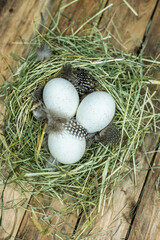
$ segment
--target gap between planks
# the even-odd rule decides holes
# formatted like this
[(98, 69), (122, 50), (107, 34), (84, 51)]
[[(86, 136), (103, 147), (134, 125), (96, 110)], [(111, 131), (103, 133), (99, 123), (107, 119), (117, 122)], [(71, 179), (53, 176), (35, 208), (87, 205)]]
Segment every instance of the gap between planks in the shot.
[[(142, 189), (137, 203), (137, 207), (126, 236), (125, 240), (132, 240), (134, 236), (137, 239), (148, 240), (152, 239), (157, 240), (159, 239), (160, 227), (160, 215), (158, 214), (160, 211), (160, 195), (158, 198), (158, 190), (160, 192), (160, 187), (159, 189), (160, 184), (158, 182), (157, 193), (156, 195), (156, 185), (155, 187), (156, 182), (160, 177), (159, 168), (154, 170), (154, 167), (160, 165), (160, 152), (159, 154), (160, 146), (160, 138), (157, 143), (157, 147), (151, 162), (151, 167), (153, 167), (153, 170), (149, 169)], [(159, 26), (160, 18), (160, 1), (158, 0), (157, 2), (149, 23), (149, 27), (146, 30), (146, 35), (143, 40), (144, 48), (144, 55), (148, 56), (159, 61), (160, 59), (160, 47), (159, 43), (160, 35), (160, 30)], [(158, 97), (160, 96), (160, 88), (158, 85), (157, 89)], [(155, 76), (160, 78), (160, 72)]]
[[(145, 178), (143, 186), (139, 196), (138, 200), (134, 209), (133, 216), (131, 220), (131, 222), (127, 233), (125, 239), (126, 240), (130, 239), (131, 240), (133, 239), (133, 236), (130, 236), (134, 234), (132, 228), (135, 224), (135, 221), (139, 208), (143, 208), (144, 201), (143, 200), (144, 195), (146, 195), (146, 191), (148, 191), (144, 189), (147, 187), (149, 179), (151, 178), (150, 175), (153, 175), (154, 172), (153, 167), (154, 169), (154, 164), (156, 161), (156, 166), (158, 165), (159, 161), (160, 154), (158, 152), (160, 145), (160, 140), (159, 138), (154, 154), (150, 163), (150, 168), (147, 173)], [(155, 176), (152, 176), (153, 179), (155, 179)], [(156, 173), (156, 179), (158, 178)], [(151, 239), (156, 239), (154, 238), (153, 238)], [(139, 239), (138, 237), (137, 239)], [(139, 219), (138, 220), (139, 222)], [(137, 226), (137, 223), (136, 224)]]

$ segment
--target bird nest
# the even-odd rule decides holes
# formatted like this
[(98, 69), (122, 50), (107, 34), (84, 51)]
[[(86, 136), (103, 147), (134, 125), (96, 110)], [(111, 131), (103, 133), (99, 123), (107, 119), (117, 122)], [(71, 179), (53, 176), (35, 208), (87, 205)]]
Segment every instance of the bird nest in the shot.
[[(6, 110), (4, 118), (3, 131), (3, 140), (0, 144), (2, 151), (0, 157), (1, 167), (6, 169), (1, 174), (4, 180), (8, 183), (14, 182), (18, 184), (24, 192), (37, 193), (42, 193), (51, 197), (55, 196), (65, 203), (66, 208), (61, 213), (62, 215), (71, 213), (77, 211), (86, 213), (86, 219), (89, 212), (94, 208), (96, 214), (100, 211), (105, 200), (110, 198), (112, 192), (125, 176), (133, 172), (134, 174), (134, 180), (136, 183), (136, 173), (139, 163), (135, 157), (138, 149), (143, 144), (146, 134), (150, 132), (156, 132), (159, 115), (156, 112), (153, 102), (155, 98), (155, 93), (151, 92), (148, 86), (153, 78), (149, 74), (150, 70), (156, 70), (159, 64), (155, 62), (148, 65), (142, 58), (123, 53), (112, 46), (107, 39), (102, 37), (97, 31), (91, 36), (77, 36), (75, 35), (65, 36), (49, 31), (44, 35), (38, 34), (30, 43), (31, 49), (27, 59), (19, 58), (21, 65), (13, 75), (14, 82), (4, 82), (0, 89), (1, 95), (5, 96), (5, 102)], [(49, 157), (48, 149), (43, 147), (43, 140), (45, 139), (46, 129), (45, 123), (36, 120), (33, 116), (32, 112), (35, 107), (33, 95), (40, 85), (44, 86), (46, 82), (54, 77), (63, 67), (67, 62), (75, 69), (80, 68), (85, 70), (93, 76), (97, 84), (97, 90), (102, 90), (112, 95), (116, 103), (116, 109), (115, 116), (113, 120), (114, 124), (121, 134), (118, 144), (113, 144), (112, 139), (115, 133), (113, 128), (108, 132), (106, 144), (103, 142), (91, 142), (88, 146), (82, 159), (74, 164), (68, 165), (54, 165), (50, 164), (48, 169)], [(67, 200), (64, 196), (68, 196), (72, 201)]]

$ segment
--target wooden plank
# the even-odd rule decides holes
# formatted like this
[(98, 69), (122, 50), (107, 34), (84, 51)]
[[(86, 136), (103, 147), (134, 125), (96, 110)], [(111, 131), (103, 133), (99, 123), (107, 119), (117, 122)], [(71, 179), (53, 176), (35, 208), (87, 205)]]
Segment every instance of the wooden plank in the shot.
[(0, 13), (2, 11), (6, 3), (6, 1), (2, 0), (4, 1), (0, 1)]
[[(104, 8), (106, 1), (107, 0), (98, 0), (100, 1), (94, 0), (78, 0), (70, 6), (66, 7), (61, 17), (59, 25), (59, 29), (66, 35), (72, 34), (73, 32), (77, 31), (78, 28), (88, 20), (93, 17), (94, 17), (96, 13), (97, 13)], [(93, 22), (95, 27), (97, 22), (98, 24), (99, 19), (101, 16), (101, 14), (99, 14), (99, 15), (87, 24), (80, 30), (79, 34), (82, 34), (82, 30), (84, 35), (85, 34), (84, 31), (89, 29), (93, 27)]]
[[(65, 213), (63, 214), (65, 215), (60, 217), (60, 213), (65, 209), (65, 204), (61, 202), (55, 197), (52, 198), (45, 195), (43, 195), (39, 194), (39, 195), (33, 197), (31, 201), (27, 211), (26, 212), (23, 220), (21, 224), (18, 232), (16, 236), (16, 239), (37, 240), (48, 240), (56, 238), (59, 236), (63, 239), (64, 236), (69, 238), (67, 239), (71, 239), (75, 224), (77, 220), (77, 215), (75, 211), (72, 215)], [(43, 210), (40, 209), (40, 205), (42, 206), (43, 204)], [(39, 207), (37, 211), (36, 210), (37, 207)], [(64, 198), (66, 197), (65, 195)]]
[(145, 44), (144, 55), (145, 56), (147, 56), (151, 58), (151, 59), (155, 59), (159, 61), (160, 59), (160, 25), (159, 27), (160, 21), (160, 1), (159, 1), (154, 15), (146, 38), (145, 41), (144, 46)]
[[(58, 5), (58, 1), (50, 0), (44, 1), (28, 0), (30, 1), (18, 0), (14, 0), (12, 1), (8, 1), (4, 7), (1, 12), (0, 19), (0, 36), (1, 40), (0, 59), (0, 71), (4, 78), (8, 78), (10, 74), (10, 70), (7, 65), (13, 65), (13, 60), (9, 53), (13, 52), (18, 55), (23, 56), (27, 53), (28, 49), (28, 42), (33, 36), (33, 21), (37, 22), (39, 28), (39, 23), (41, 22), (41, 18), (40, 14), (42, 11), (44, 19), (44, 23), (49, 26), (51, 19), (47, 13), (47, 9), (54, 15), (57, 9)], [(22, 39), (24, 40), (24, 44), (22, 44)]]
[[(149, 167), (148, 159), (152, 158), (156, 145), (157, 137), (153, 138), (153, 135), (148, 135), (145, 140), (143, 148), (136, 154), (137, 171), (136, 176), (137, 180), (137, 184), (135, 186), (133, 173), (127, 176), (121, 184), (119, 184), (110, 200), (108, 200), (108, 195), (105, 203), (105, 207), (102, 215), (102, 210), (99, 215), (93, 223), (90, 231), (85, 234), (90, 235), (90, 240), (103, 240), (110, 239), (115, 240), (120, 239), (124, 239), (130, 225), (131, 219), (132, 221), (133, 212), (139, 197), (146, 175), (146, 171), (138, 171), (138, 169), (148, 169)], [(85, 228), (86, 224), (81, 226), (81, 230)], [(152, 154), (147, 154), (147, 152), (152, 152)], [(98, 231), (100, 233), (97, 235)]]
[[(0, 240), (3, 240), (11, 234), (14, 237), (20, 224), (23, 216), (24, 214), (25, 208), (27, 208), (28, 199), (30, 198), (30, 194), (25, 193), (23, 192), (22, 194), (22, 189), (20, 189), (17, 185), (13, 184), (12, 184), (8, 186), (7, 186), (4, 192), (3, 201), (3, 206), (1, 205), (1, 209), (3, 208), (3, 210), (1, 210), (1, 219), (0, 234)], [(1, 204), (2, 204), (2, 198), (3, 184), (0, 188)]]
[[(139, 205), (138, 211), (135, 218), (128, 240), (136, 239), (141, 240), (151, 240), (149, 239), (159, 240), (160, 236), (160, 169), (153, 169), (155, 170), (151, 171), (147, 180), (144, 191), (140, 206)], [(160, 168), (160, 154), (158, 153), (154, 162), (153, 168), (154, 167), (159, 166)]]
[[(22, 0), (15, 0), (11, 1), (7, 1), (5, 5), (1, 8), (0, 23), (0, 40), (1, 44), (0, 55), (0, 72), (4, 79), (8, 79), (10, 74), (10, 70), (9, 65), (13, 66), (12, 57), (11, 59), (10, 53), (13, 52), (16, 54), (21, 56), (26, 54), (28, 50), (28, 44), (17, 44), (14, 42), (21, 42), (21, 39), (25, 39), (25, 41), (29, 41), (33, 36), (33, 21), (35, 20), (39, 27), (40, 19), (40, 14), (42, 11), (44, 18), (44, 23), (48, 27), (51, 21), (47, 13), (47, 8), (49, 9), (52, 15), (54, 15), (58, 5), (57, 4), (58, 2), (51, 0), (44, 1), (28, 0), (30, 1)], [(0, 230), (0, 239), (2, 240), (9, 236), (12, 233), (13, 236), (15, 236), (20, 224), (24, 214), (26, 206), (30, 197), (31, 196), (27, 194), (22, 196), (22, 190), (18, 186), (12, 185), (8, 185), (5, 189), (3, 198), (4, 204), (3, 202), (4, 207), (2, 220)], [(1, 180), (0, 193), (1, 198), (2, 196), (4, 186)], [(0, 113), (4, 112), (4, 106), (1, 100)], [(2, 115), (0, 115), (1, 119), (2, 121)], [(2, 78), (0, 82), (1, 83)]]
[[(149, 240), (151, 239), (158, 240), (160, 235), (160, 169), (155, 169), (150, 172), (146, 183), (141, 201), (135, 218), (129, 236), (128, 240), (137, 239)], [(160, 46), (159, 42), (160, 36), (160, 30), (159, 26), (160, 20), (160, 2), (159, 0), (155, 13), (153, 17), (152, 22), (145, 41), (146, 46), (144, 51), (144, 55), (157, 60), (160, 60)], [(154, 159), (153, 167), (160, 166), (160, 153), (158, 153), (155, 160)], [(157, 92), (160, 97), (160, 87), (157, 87)], [(156, 72), (155, 75), (160, 79), (160, 73)], [(158, 150), (160, 152), (160, 146)]]
[(132, 0), (126, 0), (129, 4), (135, 11), (138, 15), (138, 16), (135, 15), (125, 3), (123, 0), (109, 0), (108, 5), (112, 3), (113, 3), (113, 7), (109, 9), (108, 10), (104, 15), (99, 26), (99, 28), (103, 34), (104, 35), (111, 35), (112, 38), (110, 40), (113, 44), (115, 46), (123, 50), (124, 51), (132, 52), (136, 53), (137, 50), (141, 45), (144, 35), (146, 29), (157, 1), (155, 0), (138, 1)]

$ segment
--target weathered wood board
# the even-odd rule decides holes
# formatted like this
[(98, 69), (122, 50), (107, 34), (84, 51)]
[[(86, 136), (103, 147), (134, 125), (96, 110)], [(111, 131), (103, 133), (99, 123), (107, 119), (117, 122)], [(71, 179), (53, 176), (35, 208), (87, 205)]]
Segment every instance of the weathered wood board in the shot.
[[(62, 240), (64, 236), (67, 236), (71, 238), (75, 227), (75, 224), (77, 220), (77, 215), (76, 211), (72, 214), (65, 214), (65, 212), (63, 217), (59, 214), (65, 207), (65, 205), (56, 198), (57, 197), (51, 199), (45, 195), (43, 195), (39, 194), (39, 195), (33, 197), (30, 203), (30, 206), (27, 211), (21, 224), (15, 239), (32, 240), (41, 240), (39, 239), (48, 240), (53, 239), (53, 237), (61, 236)], [(34, 208), (35, 207), (39, 206), (39, 202), (44, 206), (42, 207), (46, 206), (46, 208), (45, 212), (39, 209), (39, 213), (38, 214)], [(71, 198), (70, 201), (72, 201)]]
[[(137, 239), (142, 240), (147, 240), (151, 239), (158, 240), (160, 237), (160, 156), (159, 151), (160, 153), (160, 147), (158, 147), (156, 156), (152, 164), (153, 168), (148, 174), (146, 178), (146, 182), (142, 191), (141, 201), (131, 228), (128, 240)], [(160, 59), (160, 25), (159, 27), (160, 19), (160, 0), (157, 5), (157, 8), (153, 17), (152, 22), (145, 40), (145, 44), (144, 55), (150, 57), (159, 61)], [(160, 73), (155, 73), (158, 79), (160, 79)], [(157, 86), (157, 90), (160, 98), (160, 88)]]
[[(103, 8), (105, 7), (106, 1), (107, 0), (98, 0), (100, 1), (94, 0), (89, 1), (87, 0), (80, 0), (82, 1), (77, 1), (65, 9), (61, 17), (59, 25), (59, 28), (63, 34), (67, 35), (77, 31), (77, 34), (85, 34), (85, 30), (86, 31), (89, 29), (93, 28), (93, 21), (95, 26), (96, 26), (102, 14), (100, 13)], [(83, 25), (85, 27), (81, 28), (79, 28)]]
[(140, 205), (136, 214), (130, 234), (128, 240), (136, 239), (141, 240), (148, 240), (150, 239), (159, 240), (160, 234), (160, 170), (155, 168), (155, 170), (154, 167), (160, 166), (160, 154), (158, 153), (154, 162), (153, 169), (149, 173), (149, 175), (146, 183), (144, 189), (143, 194)]
[(100, 23), (99, 29), (102, 31), (104, 35), (110, 35), (112, 36), (111, 41), (115, 46), (125, 51), (129, 52), (136, 53), (139, 47), (141, 46), (146, 29), (149, 22), (157, 1), (156, 0), (136, 1), (133, 0), (127, 1), (129, 3), (130, 7), (126, 5), (125, 1), (121, 0), (111, 0), (107, 1), (108, 5), (112, 3), (113, 7), (108, 10), (104, 15)]
[(160, 24), (159, 26), (160, 20), (160, 1), (158, 1), (157, 4), (156, 10), (154, 16), (153, 16), (151, 24), (149, 28), (148, 27), (147, 37), (146, 35), (144, 46), (145, 46), (144, 51), (144, 56), (150, 57), (151, 59), (155, 59), (159, 61), (160, 61)]
[[(113, 7), (109, 9), (102, 15), (98, 15), (96, 21), (98, 24), (100, 16), (102, 17), (99, 28), (103, 35), (108, 34), (112, 36), (111, 40), (114, 45), (124, 50), (136, 53), (138, 48), (141, 47), (146, 29), (156, 5), (156, 0), (137, 1), (129, 0), (127, 1), (138, 14), (138, 16), (121, 0), (100, 1), (92, 0), (79, 0), (66, 8), (62, 12), (59, 28), (66, 30), (63, 34), (70, 34), (72, 30), (78, 29), (80, 25), (93, 15), (103, 7), (113, 3)], [(65, 5), (68, 1), (31, 1), (31, 6), (24, 0), (15, 0), (7, 3), (1, 12), (0, 19), (0, 38), (3, 38), (1, 52), (9, 64), (13, 66), (12, 60), (10, 56), (10, 51), (22, 56), (28, 51), (27, 41), (31, 39), (33, 35), (33, 19), (40, 23), (40, 12), (44, 12), (46, 25), (48, 26), (51, 21), (46, 12), (47, 6), (53, 16), (57, 10), (59, 4)], [(93, 234), (102, 230), (103, 234), (98, 237), (90, 237), (90, 239), (120, 239), (125, 238), (130, 224), (132, 216), (131, 212), (137, 201), (147, 174), (146, 172), (138, 172), (137, 177), (137, 184), (136, 189), (131, 179), (126, 178), (114, 194), (114, 198), (108, 206), (106, 201), (106, 207), (102, 218), (100, 215), (98, 223), (96, 222), (89, 234)], [(50, 234), (45, 234), (40, 227), (42, 223), (40, 214), (36, 221), (33, 217), (33, 213), (28, 206), (29, 212), (24, 213), (25, 209), (21, 208), (9, 210), (5, 215), (3, 221), (8, 233), (0, 228), (0, 239), (5, 239), (11, 233), (17, 239), (44, 239), (54, 239), (56, 232), (55, 224), (60, 220), (54, 217), (50, 223), (52, 228), (47, 229)], [(148, 197), (147, 203), (152, 205), (147, 212), (144, 198), (142, 198), (135, 220), (140, 221), (138, 225), (134, 221), (129, 238), (134, 240), (136, 235), (138, 239), (150, 240), (149, 236), (154, 236), (156, 240), (158, 235), (159, 227), (157, 222), (160, 218), (154, 213), (158, 207), (157, 191), (155, 193), (154, 182), (158, 183), (158, 169), (156, 170), (156, 177), (148, 186), (148, 190), (142, 195)], [(160, 6), (158, 5), (153, 18), (146, 40), (146, 45), (145, 54), (154, 57), (158, 52), (159, 46), (160, 28), (157, 20), (160, 15)], [(157, 138), (149, 137), (144, 144), (147, 147), (137, 154), (137, 161), (140, 161), (141, 168), (148, 168), (148, 163), (144, 155), (146, 151), (154, 151), (157, 142)], [(73, 216), (67, 216), (64, 220), (71, 224), (69, 228), (62, 224), (61, 229), (66, 228), (66, 233), (72, 235), (78, 217), (76, 212)], [(54, 200), (46, 202), (41, 196), (36, 196), (46, 207), (46, 213), (47, 217), (51, 213), (47, 206), (52, 208), (63, 207), (61, 204)], [(20, 199), (20, 193), (12, 188), (5, 188), (5, 203), (11, 199)], [(10, 70), (5, 63), (4, 58), (0, 58), (0, 70), (2, 75), (7, 79), (10, 73)], [(149, 222), (145, 225), (146, 211), (150, 217), (153, 209), (153, 221)], [(80, 30), (86, 30), (92, 25), (92, 21), (87, 24)], [(21, 42), (21, 38), (25, 40), (25, 45), (14, 43)], [(37, 203), (34, 198), (30, 201), (30, 205)], [(153, 154), (148, 154), (148, 161), (151, 161)], [(157, 155), (155, 164), (159, 164)], [(63, 230), (61, 237), (65, 237), (65, 233)], [(145, 230), (149, 225), (149, 230), (145, 232)], [(150, 198), (150, 193), (155, 197)], [(27, 195), (27, 200), (31, 197)]]
[(12, 52), (20, 56), (22, 56), (26, 54), (28, 50), (28, 42), (34, 35), (34, 22), (36, 22), (39, 29), (41, 21), (41, 14), (42, 12), (45, 24), (48, 25), (51, 23), (51, 19), (47, 13), (47, 8), (50, 12), (54, 16), (58, 6), (58, 1), (50, 0), (44, 1), (28, 0), (30, 1), (17, 0), (7, 1), (7, 2), (1, 12), (0, 19), (0, 35), (1, 41), (0, 56), (1, 54), (0, 61), (0, 71), (3, 76), (7, 79), (9, 76), (11, 68), (7, 67), (10, 65), (12, 68), (13, 61), (10, 55), (11, 51)]

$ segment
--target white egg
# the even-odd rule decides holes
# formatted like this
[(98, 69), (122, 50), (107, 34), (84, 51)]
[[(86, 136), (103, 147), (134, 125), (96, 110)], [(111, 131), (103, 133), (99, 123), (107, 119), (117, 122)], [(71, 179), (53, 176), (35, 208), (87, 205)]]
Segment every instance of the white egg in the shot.
[(61, 117), (65, 117), (70, 118), (74, 116), (76, 112), (79, 102), (79, 96), (77, 91), (73, 85), (67, 80), (62, 78), (55, 78), (46, 83), (43, 92), (43, 99), (46, 106), (50, 111), (54, 113), (58, 116)]
[(51, 154), (55, 159), (61, 163), (66, 164), (72, 164), (80, 160), (82, 157), (85, 151), (86, 147), (86, 142), (85, 138), (80, 139), (70, 134), (64, 130), (64, 131), (57, 133), (53, 132), (49, 134), (48, 139), (48, 147)]
[(101, 91), (97, 91), (90, 94), (83, 99), (78, 108), (77, 112), (76, 119), (88, 132), (89, 133), (93, 133), (101, 130), (107, 126), (111, 121), (112, 120), (115, 113), (115, 102), (112, 96), (109, 94), (105, 92)]

